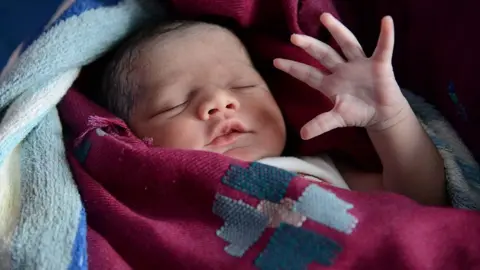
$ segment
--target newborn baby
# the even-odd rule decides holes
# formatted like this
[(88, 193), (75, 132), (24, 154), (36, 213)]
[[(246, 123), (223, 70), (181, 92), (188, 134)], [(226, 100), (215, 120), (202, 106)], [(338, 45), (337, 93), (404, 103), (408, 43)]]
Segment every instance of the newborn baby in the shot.
[(175, 22), (161, 25), (130, 40), (117, 54), (114, 62), (110, 64), (105, 77), (103, 89), (108, 108), (115, 114), (125, 120), (134, 133), (141, 138), (145, 137), (152, 138), (155, 146), (209, 151), (248, 161), (254, 161), (265, 157), (280, 156), (284, 148), (286, 140), (286, 131), (282, 115), (265, 82), (253, 66), (246, 50), (238, 38), (226, 29), (219, 26), (198, 22)]
[[(210, 151), (246, 161), (257, 161), (306, 175), (316, 180), (322, 180), (343, 188), (349, 188), (329, 158), (325, 156), (306, 159), (281, 157), (286, 141), (286, 128), (281, 112), (264, 80), (255, 69), (247, 51), (240, 40), (230, 31), (220, 26), (201, 22), (184, 21), (166, 23), (144, 30), (123, 44), (107, 68), (102, 87), (102, 99), (109, 110), (124, 120), (139, 138), (152, 138), (154, 146), (170, 148)], [(326, 44), (305, 36), (294, 35), (291, 41), (318, 59), (333, 73), (329, 76), (309, 66), (284, 59), (276, 59), (275, 66), (323, 92), (336, 104), (332, 111), (318, 116), (302, 129), (301, 134), (304, 139), (312, 138), (337, 127), (348, 126), (361, 126), (366, 127), (384, 166), (383, 175), (379, 177), (377, 189), (385, 189), (404, 194), (418, 201), (430, 204), (439, 204), (445, 201), (443, 166), (441, 159), (405, 101), (393, 76), (387, 50), (393, 50), (393, 25), (385, 20), (379, 44), (382, 58), (375, 62), (364, 56), (361, 47), (353, 46), (356, 40), (350, 32), (329, 14), (324, 14), (322, 21), (339, 43), (349, 61), (345, 60)], [(402, 144), (414, 139), (414, 144), (406, 147)], [(418, 157), (420, 161), (416, 162), (411, 157)], [(399, 139), (398, 132), (405, 132)], [(386, 69), (387, 73), (381, 74)]]

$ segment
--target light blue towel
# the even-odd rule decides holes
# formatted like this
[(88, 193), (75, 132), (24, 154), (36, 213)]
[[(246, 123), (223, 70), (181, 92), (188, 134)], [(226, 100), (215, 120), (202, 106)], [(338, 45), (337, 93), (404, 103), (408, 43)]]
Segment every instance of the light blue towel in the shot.
[(0, 80), (0, 114), (3, 118), (0, 123), (0, 193), (0, 234), (0, 269), (87, 269), (86, 216), (66, 158), (62, 135), (62, 128), (55, 106), (64, 95), (78, 75), (80, 68), (98, 58), (140, 23), (151, 15), (152, 7), (145, 8), (140, 1), (132, 0), (119, 1), (115, 0), (78, 0), (63, 13), (53, 24), (34, 40), (26, 43), (26, 48), (15, 63)]

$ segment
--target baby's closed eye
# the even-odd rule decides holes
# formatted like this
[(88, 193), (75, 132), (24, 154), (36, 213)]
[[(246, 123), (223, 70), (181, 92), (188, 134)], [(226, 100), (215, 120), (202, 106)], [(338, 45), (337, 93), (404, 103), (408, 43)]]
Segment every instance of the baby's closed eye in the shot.
[(232, 80), (228, 83), (227, 88), (233, 90), (244, 90), (253, 89), (257, 87), (261, 84), (261, 80), (257, 79), (256, 77), (250, 76), (244, 76), (246, 77), (241, 76), (243, 77), (237, 78)]
[(258, 86), (257, 84), (237, 84), (239, 85), (235, 85), (230, 89), (237, 90), (242, 90), (254, 88)]
[(152, 118), (158, 116), (163, 115), (174, 116), (182, 112), (189, 102), (189, 100), (184, 100), (186, 101), (177, 102), (173, 102), (167, 103), (163, 106), (162, 106), (157, 110), (156, 110), (152, 116)]
[(244, 78), (242, 79), (234, 80), (230, 83), (229, 84), (228, 88), (232, 90), (253, 90), (262, 88), (265, 84), (260, 78)]

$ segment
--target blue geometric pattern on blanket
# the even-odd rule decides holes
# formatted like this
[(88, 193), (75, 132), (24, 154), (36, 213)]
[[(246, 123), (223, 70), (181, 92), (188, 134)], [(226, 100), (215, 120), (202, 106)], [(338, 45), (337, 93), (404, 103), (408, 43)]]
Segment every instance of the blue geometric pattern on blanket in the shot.
[(319, 223), (347, 234), (351, 234), (359, 221), (347, 211), (353, 208), (353, 205), (339, 198), (333, 193), (319, 186), (313, 184), (308, 186), (295, 204), (293, 209), (298, 212)]
[(270, 166), (254, 162), (247, 168), (236, 165), (231, 165), (225, 176), (222, 179), (222, 183), (240, 191), (244, 192), (261, 200), (267, 200), (278, 204), (282, 198), (283, 199), (286, 193), (287, 188), (290, 182), (296, 175), (296, 174)]
[(83, 140), (81, 144), (74, 148), (74, 155), (75, 157), (79, 162), (83, 164), (87, 157), (90, 149), (91, 147), (91, 143), (90, 141), (85, 139), (86, 140)]
[[(307, 269), (310, 264), (314, 262), (326, 266), (333, 264), (333, 260), (342, 249), (340, 245), (328, 236), (280, 221), (279, 225), (273, 225), (270, 215), (243, 202), (217, 194), (213, 207), (213, 212), (224, 219), (224, 225), (217, 231), (217, 235), (231, 244), (224, 249), (230, 256), (242, 257), (246, 251), (258, 241), (267, 226), (276, 229), (267, 246), (257, 258), (254, 263), (261, 270), (280, 269)], [(223, 183), (233, 188), (270, 203), (281, 201), (284, 197), (289, 183), (297, 175), (286, 171), (265, 165), (253, 163), (247, 168), (232, 164), (222, 179)], [(347, 211), (353, 207), (353, 205), (340, 199), (333, 193), (316, 185), (312, 184), (305, 189), (298, 202), (294, 202), (292, 210), (321, 224), (330, 227), (346, 234), (351, 234), (359, 221)]]
[(233, 199), (217, 194), (212, 209), (213, 213), (221, 217), (224, 221), (224, 225), (217, 231), (217, 235), (229, 243), (231, 244), (225, 247), (225, 251), (232, 256), (237, 257), (241, 257), (260, 237), (267, 226), (269, 221), (268, 217), (261, 213), (251, 206), (241, 201)]
[(75, 270), (80, 269), (84, 270), (88, 269), (87, 258), (87, 247), (86, 236), (87, 232), (86, 215), (85, 209), (82, 207), (80, 215), (80, 219), (76, 236), (74, 241), (74, 245), (72, 251), (72, 259), (71, 263), (69, 267), (70, 270)]
[(341, 247), (333, 240), (316, 233), (307, 230), (282, 223), (271, 238), (267, 247), (255, 261), (255, 265), (262, 270), (271, 270), (284, 269), (295, 270), (306, 269), (310, 263), (315, 262), (325, 266), (330, 266), (337, 254), (341, 251)]

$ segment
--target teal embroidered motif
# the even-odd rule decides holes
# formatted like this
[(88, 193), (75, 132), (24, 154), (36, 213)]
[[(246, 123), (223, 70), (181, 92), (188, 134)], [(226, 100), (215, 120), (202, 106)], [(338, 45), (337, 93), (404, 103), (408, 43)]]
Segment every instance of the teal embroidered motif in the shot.
[(347, 234), (351, 234), (359, 221), (347, 211), (354, 207), (354, 206), (340, 199), (333, 193), (316, 185), (312, 184), (307, 187), (294, 206), (294, 210), (317, 222)]
[(348, 212), (354, 206), (337, 197), (334, 193), (314, 184), (309, 185), (304, 191), (297, 201), (284, 197), (288, 186), (296, 174), (258, 163), (252, 163), (248, 168), (232, 165), (222, 180), (223, 184), (261, 200), (255, 208), (239, 200), (234, 200), (223, 195), (217, 194), (213, 205), (213, 212), (225, 221), (224, 225), (216, 232), (218, 236), (230, 244), (224, 249), (230, 255), (236, 257), (242, 257), (248, 249), (258, 241), (267, 227), (275, 228), (275, 232), (269, 240), (269, 244), (257, 258), (254, 264), (261, 270), (279, 269), (305, 269), (313, 262), (326, 266), (332, 265), (334, 259), (341, 250), (341, 246), (337, 242), (325, 235), (302, 228), (302, 225), (308, 218), (318, 223), (346, 234), (351, 234), (359, 221)]
[(292, 211), (295, 203), (296, 202), (288, 198), (286, 198), (281, 200), (279, 204), (274, 203), (264, 200), (259, 203), (257, 207), (257, 210), (269, 217), (269, 222), (268, 226), (272, 228), (278, 228), (282, 222), (297, 227), (301, 227), (303, 223), (307, 218), (300, 213)]
[(270, 166), (254, 162), (247, 168), (236, 165), (231, 165), (225, 176), (222, 179), (222, 183), (235, 189), (246, 193), (259, 199), (279, 203), (282, 198), (284, 198), (287, 188), (290, 182), (296, 175), (287, 171), (278, 169)]
[(333, 260), (341, 250), (341, 247), (333, 240), (319, 234), (300, 228), (295, 227), (287, 224), (281, 224), (274, 234), (271, 238), (267, 247), (255, 261), (255, 266), (262, 270), (274, 270), (281, 269), (296, 270), (307, 269), (308, 265), (315, 262), (325, 266), (329, 266), (333, 264)]
[(213, 207), (213, 213), (221, 217), (225, 222), (223, 226), (217, 231), (217, 235), (221, 238), (231, 244), (224, 248), (226, 252), (232, 256), (237, 257), (241, 257), (260, 237), (267, 226), (269, 221), (268, 217), (242, 201), (236, 200), (217, 194)]

